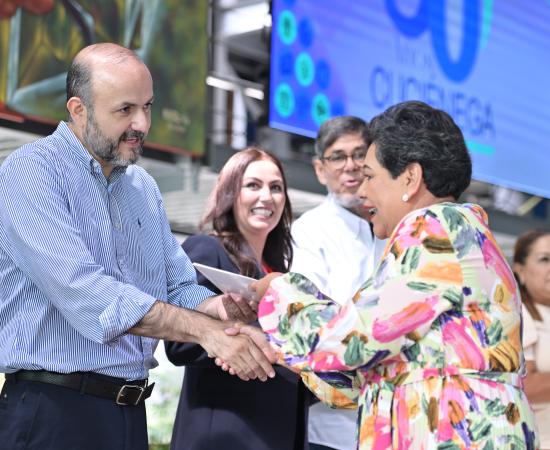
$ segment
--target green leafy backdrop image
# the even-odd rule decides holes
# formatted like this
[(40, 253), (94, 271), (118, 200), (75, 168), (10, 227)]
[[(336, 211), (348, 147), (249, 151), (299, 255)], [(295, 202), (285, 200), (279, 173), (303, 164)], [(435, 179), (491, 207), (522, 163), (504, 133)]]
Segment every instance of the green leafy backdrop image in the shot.
[(53, 124), (66, 118), (65, 78), (67, 69), (75, 54), (86, 45), (98, 42), (115, 42), (135, 50), (149, 66), (154, 79), (155, 97), (151, 130), (147, 141), (160, 149), (198, 155), (204, 152), (207, 51), (207, 24), (208, 2), (168, 0), (43, 0), (37, 1), (32, 9), (20, 7), (4, 11), (0, 9), (0, 116), (20, 121), (29, 119)]

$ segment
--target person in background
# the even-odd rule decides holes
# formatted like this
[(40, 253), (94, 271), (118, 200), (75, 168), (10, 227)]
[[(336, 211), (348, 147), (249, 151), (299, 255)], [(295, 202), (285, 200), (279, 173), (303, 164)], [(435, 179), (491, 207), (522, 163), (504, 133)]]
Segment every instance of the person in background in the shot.
[[(258, 310), (259, 323), (288, 366), (300, 371), (304, 381), (321, 400), (335, 406), (359, 403), (358, 444), (360, 450), (453, 448), (457, 449), (538, 448), (535, 420), (521, 384), (525, 369), (521, 339), (521, 300), (515, 279), (487, 224), (487, 214), (477, 205), (456, 203), (471, 180), (471, 160), (461, 131), (448, 114), (419, 101), (407, 101), (391, 107), (370, 122), (371, 142), (363, 164), (364, 180), (359, 190), (376, 236), (389, 239), (376, 272), (343, 307), (326, 296), (308, 278), (296, 273), (270, 274), (254, 284), (261, 299)], [(250, 326), (225, 330), (231, 334), (251, 332)]]
[(527, 367), (527, 375), (524, 381), (525, 385), (525, 391), (534, 410), (541, 441), (541, 449), (550, 450), (550, 352), (547, 347), (550, 343), (550, 230), (532, 230), (523, 234), (517, 239), (514, 250), (514, 270), (519, 286), (523, 302), (523, 342)]
[[(302, 384), (299, 376), (281, 366), (276, 368), (277, 376), (265, 383), (254, 381), (244, 382), (222, 371), (215, 365), (200, 345), (166, 342), (166, 352), (169, 360), (177, 365), (186, 365), (185, 374), (171, 444), (172, 450), (222, 449), (257, 450), (307, 450), (306, 425), (309, 393)], [(210, 228), (210, 234), (195, 235), (186, 239), (182, 246), (192, 261), (258, 279), (271, 271), (286, 272), (292, 260), (292, 251), (290, 231), (291, 207), (287, 192), (287, 186), (281, 164), (273, 155), (258, 147), (248, 147), (232, 156), (222, 168), (201, 224), (201, 229)], [(218, 293), (218, 289), (198, 271), (197, 276), (200, 284)]]
[(132, 50), (105, 42), (83, 48), (74, 59), (67, 74), (67, 106), (70, 121), (62, 121), (53, 134), (18, 149), (5, 160), (0, 169), (0, 371), (7, 375), (0, 397), (0, 446), (4, 449), (77, 450), (118, 449), (147, 450), (148, 442), (144, 400), (151, 395), (152, 386), (147, 383), (148, 371), (156, 365), (153, 354), (159, 338), (199, 343), (214, 356), (224, 354), (236, 364), (239, 377), (266, 379), (273, 374), (264, 334), (245, 340), (228, 340), (224, 331), (228, 324), (207, 315), (228, 319), (234, 310), (245, 311), (243, 318), (255, 316), (247, 302), (214, 296), (207, 288), (197, 285), (194, 268), (170, 231), (159, 189), (151, 176), (136, 164), (150, 126), (154, 86), (148, 68)]
[[(362, 166), (370, 141), (367, 123), (358, 117), (340, 116), (325, 121), (320, 127), (315, 143), (315, 157), (313, 164), (319, 182), (327, 188), (328, 194), (322, 204), (303, 214), (292, 224), (292, 235), (294, 242), (294, 257), (291, 270), (307, 277), (325, 294), (342, 305), (358, 290), (363, 282), (371, 276), (382, 253), (386, 241), (374, 238), (368, 219), (368, 212), (362, 205), (362, 201), (357, 192), (364, 178)], [(332, 409), (320, 401), (310, 407), (308, 429), (310, 450), (336, 449), (341, 450), (351, 450), (356, 448), (355, 432), (358, 410)]]

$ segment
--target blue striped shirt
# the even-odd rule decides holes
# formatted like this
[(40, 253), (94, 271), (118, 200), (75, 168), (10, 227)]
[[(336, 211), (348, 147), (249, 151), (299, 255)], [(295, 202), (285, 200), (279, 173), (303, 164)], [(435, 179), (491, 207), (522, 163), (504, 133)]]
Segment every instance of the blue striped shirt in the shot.
[(0, 372), (11, 372), (21, 369), (36, 370), (41, 369), (59, 372), (89, 371), (127, 379), (146, 378), (149, 369), (157, 365), (153, 355), (158, 340), (126, 334), (127, 330), (141, 320), (157, 299), (179, 306), (194, 308), (213, 293), (196, 283), (194, 268), (172, 234), (166, 217), (160, 192), (154, 180), (141, 167), (115, 168), (108, 180), (104, 177), (100, 165), (84, 147), (64, 121), (53, 134), (21, 148), (11, 154), (0, 168)]

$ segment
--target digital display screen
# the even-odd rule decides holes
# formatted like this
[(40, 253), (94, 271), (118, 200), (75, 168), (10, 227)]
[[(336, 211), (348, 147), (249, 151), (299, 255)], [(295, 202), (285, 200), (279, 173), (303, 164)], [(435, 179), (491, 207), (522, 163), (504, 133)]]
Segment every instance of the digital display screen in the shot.
[(329, 117), (346, 114), (359, 116), (367, 120), (394, 104), (406, 100), (421, 100), (450, 113), (461, 128), (472, 156), (475, 179), (550, 198), (550, 39), (550, 0), (532, 0), (528, 2), (495, 2), (491, 0), (375, 0), (367, 1), (341, 0), (337, 2), (326, 0), (273, 0), (269, 115), (272, 127), (314, 138), (320, 124)]

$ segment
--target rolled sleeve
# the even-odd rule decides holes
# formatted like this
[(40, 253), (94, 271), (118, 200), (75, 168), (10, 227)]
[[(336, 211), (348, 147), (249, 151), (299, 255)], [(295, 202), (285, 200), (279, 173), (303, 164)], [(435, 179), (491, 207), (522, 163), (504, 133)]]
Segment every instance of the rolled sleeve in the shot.
[(99, 315), (99, 321), (102, 334), (100, 338), (101, 342), (106, 343), (115, 340), (134, 326), (147, 314), (157, 299), (130, 286), (124, 286), (121, 294), (116, 301), (109, 303), (106, 309)]

